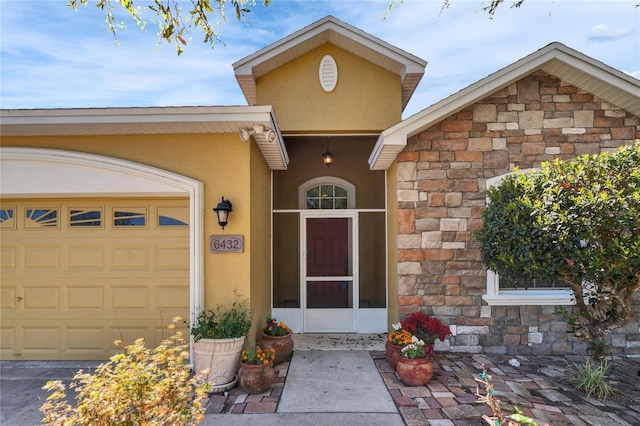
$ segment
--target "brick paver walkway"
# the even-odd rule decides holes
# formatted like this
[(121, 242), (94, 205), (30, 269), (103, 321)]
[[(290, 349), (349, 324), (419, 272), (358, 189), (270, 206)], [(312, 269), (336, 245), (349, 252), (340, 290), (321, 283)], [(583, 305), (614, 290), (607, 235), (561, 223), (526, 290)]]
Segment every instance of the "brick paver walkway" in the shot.
[[(539, 425), (592, 425), (597, 426), (620, 425), (640, 425), (640, 358), (616, 358), (612, 363), (614, 367), (610, 382), (620, 391), (617, 395), (602, 402), (577, 391), (565, 381), (570, 370), (563, 358), (547, 356), (499, 356), (480, 354), (437, 353), (434, 359), (434, 376), (428, 386), (410, 387), (403, 384), (385, 360), (384, 353), (380, 351), (370, 351), (372, 356), (390, 393), (407, 425), (433, 425), (442, 426), (465, 425), (483, 425), (482, 414), (491, 415), (491, 411), (487, 405), (477, 403), (476, 392), (484, 393), (476, 380), (484, 364), (492, 375), (494, 387), (506, 413), (512, 412), (512, 406), (517, 406), (526, 415), (535, 419)], [(238, 387), (231, 389), (227, 395), (213, 395), (209, 402), (207, 413), (275, 413), (289, 368), (289, 362), (275, 366), (276, 376), (270, 391), (259, 395), (249, 395)], [(515, 367), (508, 362), (515, 357), (520, 365)]]

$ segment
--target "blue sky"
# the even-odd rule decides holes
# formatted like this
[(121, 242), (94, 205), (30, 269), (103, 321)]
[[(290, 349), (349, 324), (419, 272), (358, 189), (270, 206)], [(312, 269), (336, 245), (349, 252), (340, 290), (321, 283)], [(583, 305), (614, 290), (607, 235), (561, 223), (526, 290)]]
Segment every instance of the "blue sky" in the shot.
[(128, 28), (119, 32), (119, 46), (108, 31), (102, 13), (92, 3), (76, 12), (66, 7), (67, 0), (0, 0), (0, 108), (45, 108), (216, 105), (247, 105), (234, 77), (232, 63), (270, 44), (327, 15), (332, 15), (368, 33), (427, 61), (425, 75), (405, 111), (405, 118), (452, 94), (552, 42), (557, 41), (640, 79), (640, 9), (633, 7), (637, 0), (563, 1), (526, 0), (521, 9), (510, 9), (511, 0), (506, 0), (491, 21), (483, 11), (481, 1), (451, 0), (452, 7), (441, 12), (442, 0), (407, 0), (383, 20), (388, 1), (368, 1), (274, 0), (266, 9), (259, 1), (248, 23), (229, 18), (221, 27), (222, 43), (212, 49), (201, 42), (201, 35), (194, 31), (184, 54), (178, 58), (172, 45), (158, 43), (155, 28), (150, 23), (146, 31), (140, 31), (133, 22), (127, 20)]

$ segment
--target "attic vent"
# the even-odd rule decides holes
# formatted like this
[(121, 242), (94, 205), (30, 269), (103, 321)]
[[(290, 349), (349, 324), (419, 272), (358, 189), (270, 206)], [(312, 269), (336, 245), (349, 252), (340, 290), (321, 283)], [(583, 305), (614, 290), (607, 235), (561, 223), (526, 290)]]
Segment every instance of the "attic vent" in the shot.
[(319, 70), (319, 79), (322, 87), (325, 92), (330, 92), (334, 90), (336, 86), (338, 78), (338, 72), (337, 65), (333, 57), (329, 55), (325, 55), (322, 59), (320, 63)]

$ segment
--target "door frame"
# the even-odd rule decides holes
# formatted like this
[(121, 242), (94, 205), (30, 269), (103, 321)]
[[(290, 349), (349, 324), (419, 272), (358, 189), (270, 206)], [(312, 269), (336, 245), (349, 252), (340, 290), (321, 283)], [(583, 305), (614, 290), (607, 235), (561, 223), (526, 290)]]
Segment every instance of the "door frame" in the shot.
[[(357, 332), (359, 301), (359, 252), (358, 215), (357, 211), (341, 210), (305, 210), (300, 212), (300, 242), (299, 246), (300, 252), (300, 297), (302, 312), (302, 332), (307, 333), (331, 332), (352, 333)], [(351, 308), (329, 309), (310, 309), (306, 308), (307, 296), (306, 274), (307, 264), (307, 219), (315, 218), (346, 218), (351, 219), (349, 241), (352, 253), (352, 293), (353, 303)], [(328, 321), (327, 317), (334, 318), (333, 322)], [(318, 327), (316, 323), (326, 324)], [(350, 313), (344, 312), (348, 310), (352, 311)], [(350, 320), (350, 324), (344, 323)]]

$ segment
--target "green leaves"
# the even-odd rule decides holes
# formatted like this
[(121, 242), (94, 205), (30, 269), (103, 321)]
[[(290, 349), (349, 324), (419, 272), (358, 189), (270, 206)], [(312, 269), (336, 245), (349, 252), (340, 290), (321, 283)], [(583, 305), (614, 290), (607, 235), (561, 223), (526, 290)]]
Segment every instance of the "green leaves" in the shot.
[(236, 295), (236, 300), (229, 306), (219, 306), (214, 309), (209, 309), (201, 311), (198, 315), (195, 322), (191, 326), (191, 333), (195, 341), (205, 338), (212, 339), (238, 338), (247, 335), (252, 325), (253, 314), (250, 312), (246, 301), (239, 301)]
[[(116, 20), (114, 13), (114, 2), (127, 11), (129, 15), (140, 29), (145, 29), (146, 21), (143, 16), (145, 11), (151, 11), (154, 16), (150, 19), (157, 24), (159, 41), (175, 45), (177, 54), (181, 55), (190, 38), (189, 29), (201, 30), (204, 36), (203, 41), (214, 47), (216, 41), (220, 41), (219, 34), (220, 25), (226, 18), (226, 7), (229, 3), (234, 11), (236, 19), (241, 20), (256, 6), (256, 0), (195, 0), (191, 2), (191, 7), (185, 16), (182, 10), (182, 3), (174, 0), (158, 0), (138, 6), (135, 0), (96, 0), (95, 5), (105, 12), (105, 20), (111, 33), (118, 40), (117, 33), (120, 28), (124, 28), (125, 24)], [(78, 4), (87, 5), (90, 0), (69, 0), (67, 6), (77, 11)], [(266, 8), (272, 0), (264, 0), (263, 4)]]
[(572, 286), (580, 314), (574, 326), (574, 331), (580, 330), (580, 336), (587, 339), (602, 339), (608, 331), (625, 324), (630, 308), (631, 296), (640, 286), (640, 140), (616, 152), (577, 157), (567, 162), (557, 160), (543, 164), (538, 171), (526, 174), (517, 171), (503, 179), (500, 185), (488, 189), (487, 195), (490, 202), (483, 214), (484, 226), (476, 235), (482, 245), (482, 260), (491, 269), (499, 274), (501, 281), (514, 286), (533, 279), (551, 282), (560, 279)]

